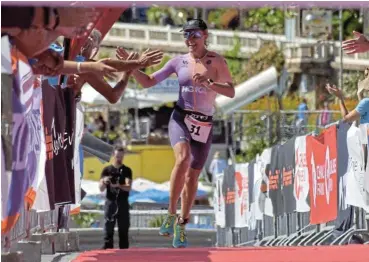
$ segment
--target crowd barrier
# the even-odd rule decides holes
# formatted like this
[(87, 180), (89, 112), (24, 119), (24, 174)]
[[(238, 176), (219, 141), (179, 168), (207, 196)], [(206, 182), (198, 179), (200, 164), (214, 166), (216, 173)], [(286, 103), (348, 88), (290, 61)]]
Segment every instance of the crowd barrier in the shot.
[[(159, 228), (164, 219), (165, 216), (168, 212), (166, 206), (165, 209), (156, 209), (152, 208), (143, 210), (130, 210), (130, 228), (137, 228), (137, 230), (149, 228)], [(191, 217), (188, 225), (192, 228), (203, 229), (215, 230), (215, 226), (214, 209), (196, 209), (191, 211)], [(104, 210), (81, 210), (81, 214), (95, 214), (94, 223), (94, 227), (102, 228), (104, 220)], [(71, 224), (71, 228), (73, 228), (74, 224)], [(180, 214), (180, 211), (176, 212)], [(76, 227), (79, 225), (75, 225)]]
[(238, 163), (228, 166), (222, 174), (216, 175), (216, 189), (214, 193), (214, 208), (217, 227), (217, 245), (222, 247), (239, 246), (295, 246), (318, 245), (341, 245), (351, 243), (369, 243), (369, 233), (365, 214), (369, 211), (369, 176), (368, 143), (369, 129), (368, 125), (350, 125), (340, 122), (325, 128), (320, 136), (310, 135), (293, 137), (284, 143), (265, 150), (253, 160), (248, 163)]
[(2, 235), (2, 251), (7, 252), (11, 250), (16, 249), (16, 244), (20, 241), (29, 240), (32, 234), (41, 233), (39, 234), (50, 232), (56, 232), (58, 225), (58, 216), (59, 208), (50, 211), (44, 212), (37, 212), (34, 210), (28, 210), (24, 209), (21, 209), (19, 217), (14, 227), (7, 233)]

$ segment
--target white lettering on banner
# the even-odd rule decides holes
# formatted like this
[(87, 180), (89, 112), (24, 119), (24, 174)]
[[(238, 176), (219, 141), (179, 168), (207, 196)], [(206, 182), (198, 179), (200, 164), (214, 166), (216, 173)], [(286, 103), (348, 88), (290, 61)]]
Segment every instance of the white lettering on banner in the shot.
[(317, 196), (325, 196), (327, 205), (330, 203), (330, 194), (333, 190), (333, 180), (331, 177), (332, 174), (336, 173), (336, 159), (330, 159), (329, 149), (327, 146), (325, 161), (324, 165), (320, 165), (316, 166), (314, 158), (314, 154), (312, 152), (311, 160), (312, 170), (313, 190), (313, 194), (314, 206), (316, 206), (316, 200)]
[[(65, 144), (64, 150), (69, 146), (67, 145), (71, 146), (73, 142), (74, 134), (74, 133), (73, 131), (70, 137), (66, 131), (64, 134), (64, 142)], [(67, 140), (68, 142), (69, 143), (65, 143)]]
[(296, 199), (303, 199), (307, 196), (303, 194), (304, 188), (308, 182), (308, 171), (306, 161), (306, 153), (304, 153), (296, 152), (296, 163), (294, 173), (295, 171), (295, 181), (294, 185), (295, 195)]
[(303, 152), (297, 151), (296, 154), (296, 165), (300, 166), (301, 167), (305, 167), (307, 166), (306, 153), (307, 152)]
[(196, 87), (190, 86), (182, 86), (182, 92), (189, 92), (193, 93), (193, 92), (197, 93), (204, 94), (207, 92), (207, 88), (206, 87), (202, 87), (194, 86)]
[(63, 136), (62, 133), (57, 133), (55, 126), (55, 118), (53, 118), (51, 128), (53, 136), (53, 147), (54, 155), (58, 155), (60, 149), (61, 150), (67, 150), (65, 149), (69, 146), (67, 145), (72, 145), (74, 134), (74, 132), (73, 131), (70, 137), (67, 132), (66, 133), (65, 131)]
[(55, 120), (53, 117), (51, 127), (53, 138), (53, 149), (55, 157), (57, 155), (58, 155), (60, 149), (64, 148), (63, 147), (64, 140), (61, 133), (57, 133), (56, 131), (55, 124)]
[(365, 175), (363, 161), (359, 161), (356, 159), (352, 157), (350, 157), (349, 160), (349, 166), (348, 170), (354, 174), (355, 180), (356, 181), (359, 188), (359, 192), (363, 195), (365, 194), (364, 181), (364, 173)]
[(188, 129), (193, 140), (203, 143), (206, 143), (208, 139), (209, 135), (211, 131), (212, 123), (210, 122), (201, 122), (196, 120), (192, 117), (190, 116), (186, 116), (184, 121)]

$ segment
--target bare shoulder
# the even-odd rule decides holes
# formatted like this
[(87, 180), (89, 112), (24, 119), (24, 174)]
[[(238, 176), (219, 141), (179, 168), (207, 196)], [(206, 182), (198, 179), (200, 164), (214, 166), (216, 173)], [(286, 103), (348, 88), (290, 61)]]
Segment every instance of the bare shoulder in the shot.
[(208, 58), (212, 58), (217, 60), (220, 59), (224, 59), (221, 55), (213, 51), (208, 51), (207, 56)]
[(226, 62), (225, 58), (221, 55), (215, 52), (211, 51), (209, 51), (207, 55), (207, 57), (212, 59), (213, 61), (214, 62), (218, 64), (222, 64), (226, 63)]

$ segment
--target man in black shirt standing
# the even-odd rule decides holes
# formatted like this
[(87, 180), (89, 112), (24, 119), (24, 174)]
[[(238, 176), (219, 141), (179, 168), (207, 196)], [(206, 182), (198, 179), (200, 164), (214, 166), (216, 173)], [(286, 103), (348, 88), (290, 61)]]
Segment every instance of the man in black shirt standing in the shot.
[(131, 189), (132, 173), (131, 169), (123, 164), (124, 152), (123, 147), (118, 146), (114, 148), (114, 153), (113, 164), (104, 168), (102, 172), (99, 186), (102, 193), (106, 188), (106, 201), (104, 210), (105, 222), (105, 226), (104, 231), (105, 235), (104, 240), (104, 249), (110, 249), (114, 248), (114, 242), (113, 238), (116, 221), (118, 221), (119, 243), (119, 249), (125, 249), (129, 248), (129, 243), (128, 234), (130, 225), (129, 216), (129, 205), (128, 201), (129, 193)]

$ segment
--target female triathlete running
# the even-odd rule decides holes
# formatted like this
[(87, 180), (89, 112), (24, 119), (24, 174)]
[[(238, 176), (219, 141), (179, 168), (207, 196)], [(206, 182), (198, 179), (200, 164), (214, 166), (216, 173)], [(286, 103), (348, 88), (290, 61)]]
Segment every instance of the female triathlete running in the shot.
[[(178, 78), (180, 88), (179, 99), (171, 116), (169, 124), (169, 137), (175, 156), (175, 165), (171, 173), (170, 186), (170, 195), (169, 212), (160, 229), (160, 235), (174, 235), (173, 247), (187, 247), (187, 238), (185, 232), (185, 226), (189, 219), (190, 211), (197, 192), (198, 178), (207, 158), (212, 141), (212, 116), (214, 112), (214, 105), (217, 94), (221, 94), (233, 98), (235, 93), (230, 73), (224, 58), (218, 54), (207, 50), (206, 43), (208, 36), (206, 23), (200, 19), (194, 19), (187, 22), (183, 27), (183, 32), (185, 43), (189, 49), (189, 54), (177, 56), (167, 62), (163, 68), (150, 76), (140, 71), (134, 71), (132, 74), (139, 83), (145, 88), (151, 87), (164, 80), (175, 73)], [(117, 58), (124, 60), (129, 56), (122, 47), (117, 49)], [(177, 203), (181, 193), (181, 213), (177, 218), (176, 211)]]

